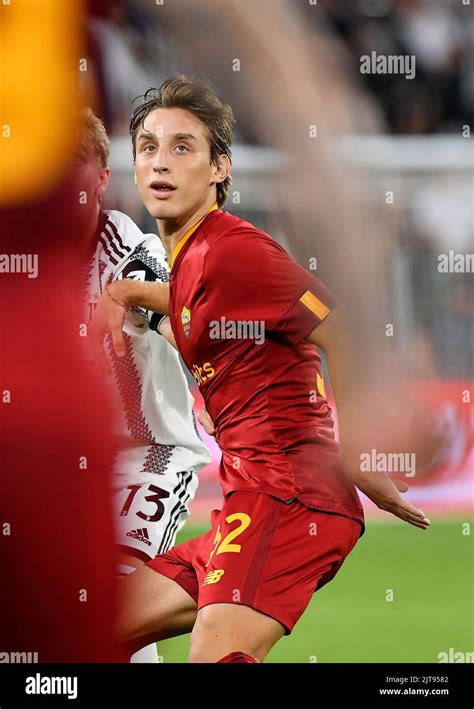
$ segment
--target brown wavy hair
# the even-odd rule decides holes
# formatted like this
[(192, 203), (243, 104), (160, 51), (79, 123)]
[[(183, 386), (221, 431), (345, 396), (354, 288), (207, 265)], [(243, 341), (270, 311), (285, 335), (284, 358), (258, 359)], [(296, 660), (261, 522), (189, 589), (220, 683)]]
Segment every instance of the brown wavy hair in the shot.
[[(235, 121), (231, 107), (221, 101), (212, 88), (202, 80), (191, 79), (181, 74), (168, 78), (158, 89), (151, 88), (141, 97), (142, 103), (135, 108), (130, 123), (130, 133), (132, 140), (134, 161), (136, 156), (136, 136), (147, 115), (157, 108), (179, 108), (189, 111), (206, 125), (210, 150), (210, 162), (216, 164), (219, 155), (226, 155), (231, 162), (231, 148)], [(227, 198), (231, 180), (230, 174), (224, 181), (216, 185), (217, 197), (217, 203), (219, 207), (223, 206)]]

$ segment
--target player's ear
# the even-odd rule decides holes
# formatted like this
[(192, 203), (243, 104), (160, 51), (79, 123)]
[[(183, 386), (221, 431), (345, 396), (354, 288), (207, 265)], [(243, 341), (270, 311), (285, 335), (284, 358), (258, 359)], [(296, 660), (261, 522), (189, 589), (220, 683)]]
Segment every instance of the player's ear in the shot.
[(99, 183), (96, 194), (99, 199), (101, 199), (107, 187), (110, 175), (110, 168), (106, 167), (101, 170), (99, 174)]
[(211, 184), (217, 184), (223, 182), (227, 178), (230, 173), (231, 168), (231, 164), (228, 156), (224, 155), (220, 155), (217, 159), (215, 163), (213, 163), (213, 173), (211, 181)]
[(137, 184), (137, 180), (136, 169), (134, 172), (134, 182), (136, 186)]

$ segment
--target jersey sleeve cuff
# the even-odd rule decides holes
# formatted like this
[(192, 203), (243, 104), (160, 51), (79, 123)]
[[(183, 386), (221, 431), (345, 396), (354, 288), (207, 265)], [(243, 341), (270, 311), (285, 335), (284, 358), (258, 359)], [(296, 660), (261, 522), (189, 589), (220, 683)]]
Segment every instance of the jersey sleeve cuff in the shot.
[(150, 329), (156, 332), (161, 335), (161, 332), (159, 331), (159, 327), (161, 323), (167, 316), (159, 313), (154, 312), (151, 317), (150, 319), (150, 323), (149, 325)]
[(335, 296), (331, 293), (326, 294), (325, 303), (310, 290), (306, 290), (280, 320), (277, 324), (276, 329), (284, 334), (295, 344), (297, 344), (305, 339), (332, 311), (339, 304)]

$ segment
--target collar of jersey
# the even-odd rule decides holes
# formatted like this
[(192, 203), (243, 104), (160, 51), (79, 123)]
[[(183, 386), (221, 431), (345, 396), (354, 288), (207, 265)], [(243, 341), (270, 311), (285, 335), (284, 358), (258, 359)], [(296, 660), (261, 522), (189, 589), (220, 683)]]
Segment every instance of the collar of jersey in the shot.
[(185, 244), (200, 225), (208, 215), (209, 213), (218, 209), (217, 203), (215, 203), (204, 216), (186, 232), (176, 246), (172, 254), (170, 268), (172, 268), (174, 264), (179, 253)]

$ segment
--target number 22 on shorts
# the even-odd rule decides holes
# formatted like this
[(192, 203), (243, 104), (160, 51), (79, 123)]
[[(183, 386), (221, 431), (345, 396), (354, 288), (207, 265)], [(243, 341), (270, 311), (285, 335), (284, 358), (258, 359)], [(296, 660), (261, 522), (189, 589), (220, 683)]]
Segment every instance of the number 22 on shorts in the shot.
[(245, 513), (233, 513), (225, 518), (225, 522), (229, 524), (235, 521), (239, 521), (241, 523), (230, 531), (221, 542), (222, 536), (220, 529), (221, 525), (217, 527), (216, 535), (213, 543), (214, 545), (208, 561), (205, 566), (206, 568), (211, 561), (214, 555), (231, 552), (238, 553), (241, 551), (241, 545), (232, 542), (245, 531), (251, 522), (251, 517)]

